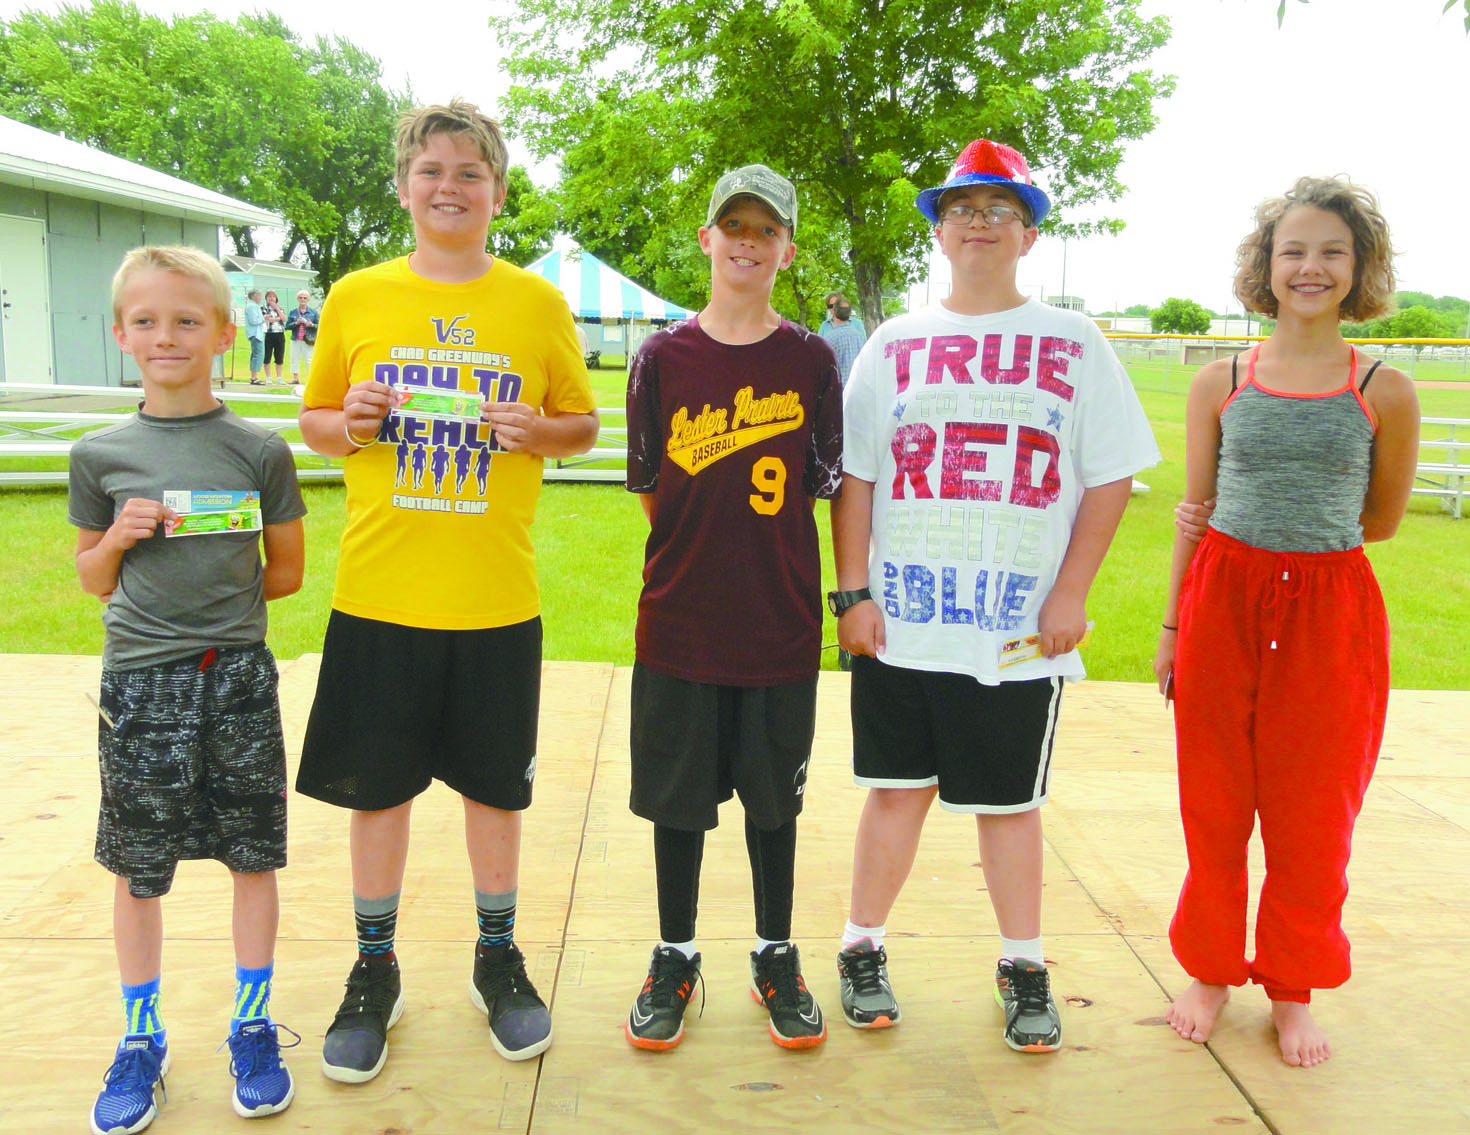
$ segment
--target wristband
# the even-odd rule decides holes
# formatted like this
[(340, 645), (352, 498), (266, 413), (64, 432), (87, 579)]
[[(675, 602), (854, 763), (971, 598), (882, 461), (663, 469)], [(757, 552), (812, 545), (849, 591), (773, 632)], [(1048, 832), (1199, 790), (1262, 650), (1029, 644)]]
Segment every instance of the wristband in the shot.
[(1161, 623), (1162, 630), (1178, 632), (1178, 626), (1173, 626), (1166, 624)]
[(376, 433), (368, 442), (361, 442), (355, 439), (350, 431), (350, 426), (344, 415), (344, 435), (351, 446), (356, 450), (361, 450), (377, 443), (378, 437)]

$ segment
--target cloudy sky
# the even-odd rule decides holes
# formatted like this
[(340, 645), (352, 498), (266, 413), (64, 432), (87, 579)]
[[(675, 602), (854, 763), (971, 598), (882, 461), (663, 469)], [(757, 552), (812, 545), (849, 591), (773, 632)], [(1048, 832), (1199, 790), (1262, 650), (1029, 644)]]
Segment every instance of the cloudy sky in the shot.
[[(1064, 278), (1062, 241), (1045, 237), (1022, 264), (1020, 283), (1032, 294), (1080, 294), (1093, 311), (1185, 295), (1219, 311), (1238, 306), (1229, 293), (1235, 246), (1250, 226), (1254, 203), (1284, 190), (1301, 174), (1346, 174), (1376, 191), (1393, 228), (1401, 287), (1470, 297), (1470, 208), (1464, 204), (1470, 177), (1470, 40), (1462, 26), (1463, 8), (1443, 15), (1443, 0), (1321, 0), (1289, 4), (1284, 28), (1276, 28), (1276, 0), (1142, 0), (1145, 13), (1169, 16), (1174, 38), (1154, 59), (1155, 69), (1178, 76), (1176, 93), (1158, 106), (1159, 126), (1151, 135), (1130, 145), (1121, 172), (1129, 191), (1103, 213), (1126, 221), (1124, 235), (1068, 242)], [(441, 101), (456, 93), (493, 108), (505, 86), (496, 43), (483, 20), (465, 15), (449, 35), (442, 19), (414, 21), (397, 5), (362, 4), (356, 0), (317, 0), (280, 9), (287, 21), (304, 34), (339, 32), (381, 59), (390, 85), (410, 84), (420, 101)], [(142, 9), (161, 13), (209, 10), (228, 18), (236, 9), (203, 3), (138, 0)], [(29, 8), (57, 9), (60, 2), (0, 0), (3, 18)], [(942, 260), (934, 272), (933, 290), (942, 294), (946, 281)]]

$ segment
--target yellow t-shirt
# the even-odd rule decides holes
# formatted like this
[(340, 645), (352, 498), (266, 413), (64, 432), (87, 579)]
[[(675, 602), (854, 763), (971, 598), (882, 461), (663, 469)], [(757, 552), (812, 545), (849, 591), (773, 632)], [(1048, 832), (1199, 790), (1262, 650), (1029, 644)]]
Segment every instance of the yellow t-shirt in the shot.
[[(431, 629), (476, 629), (517, 624), (540, 613), (530, 528), (541, 485), (542, 458), (499, 450), (488, 427), (468, 421), (416, 417), (407, 409), (388, 414), (376, 444), (348, 456), (345, 463), (347, 522), (341, 542), (333, 607), (354, 616)], [(486, 275), (470, 283), (440, 283), (416, 276), (405, 257), (350, 274), (334, 284), (324, 306), (303, 406), (340, 408), (349, 386), (368, 379), (437, 393), (476, 392), (488, 401), (519, 401), (552, 413), (593, 413), (594, 404), (571, 313), (561, 295), (547, 280), (496, 259)]]

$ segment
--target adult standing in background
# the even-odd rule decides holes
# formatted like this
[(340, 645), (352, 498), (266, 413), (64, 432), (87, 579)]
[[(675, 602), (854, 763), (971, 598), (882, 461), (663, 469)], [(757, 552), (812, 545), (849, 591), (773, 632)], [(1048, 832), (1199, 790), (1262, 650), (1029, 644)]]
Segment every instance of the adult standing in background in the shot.
[(309, 372), (317, 331), (319, 313), (310, 307), (310, 293), (302, 289), (296, 296), (298, 306), (286, 316), (286, 331), (291, 341), (291, 367), (293, 384), (300, 384), (303, 370)]
[(825, 298), (825, 312), (820, 329), (828, 326), (832, 323), (833, 317), (832, 313), (836, 302), (841, 296), (841, 292), (829, 292)]
[(250, 382), (253, 386), (262, 384), (260, 373), (264, 358), (264, 315), (261, 307), (262, 297), (260, 289), (251, 289), (247, 294), (247, 303), (244, 309), (244, 324), (250, 352), (249, 360)]
[(264, 360), (267, 377), (273, 360), (275, 367), (275, 379), (282, 382), (285, 350), (285, 330), (286, 316), (280, 306), (278, 294), (273, 289), (265, 291), (265, 303), (261, 306), (265, 326), (264, 343)]
[(854, 315), (849, 301), (840, 293), (832, 293), (828, 298), (829, 318), (824, 320), (818, 329), (819, 333), (832, 347), (837, 358), (841, 381), (845, 386), (854, 361), (867, 338), (867, 332), (860, 318)]

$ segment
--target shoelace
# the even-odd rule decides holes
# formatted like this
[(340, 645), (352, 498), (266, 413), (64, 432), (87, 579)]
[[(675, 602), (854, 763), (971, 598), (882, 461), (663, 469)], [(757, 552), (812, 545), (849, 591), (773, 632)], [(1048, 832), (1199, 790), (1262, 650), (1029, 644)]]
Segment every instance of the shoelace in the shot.
[(371, 1009), (384, 1010), (386, 1006), (373, 1004), (371, 999), (376, 990), (388, 983), (392, 976), (392, 969), (385, 967), (376, 971), (365, 963), (359, 962), (350, 973), (345, 985), (348, 996), (353, 1000), (349, 1003), (345, 1001), (338, 1011), (335, 1020), (353, 1017)]
[[(689, 964), (661, 955), (655, 958), (653, 970), (648, 979), (648, 992), (650, 1001), (657, 1007), (663, 1008), (672, 1005), (680, 988), (681, 980), (689, 969), (694, 969), (694, 981), (690, 986), (686, 1003), (692, 1000), (694, 989), (703, 985), (702, 972)], [(700, 1010), (701, 1018), (705, 999), (702, 995)]]
[[(215, 1051), (221, 1050), (227, 1043), (231, 1053), (230, 1073), (237, 1079), (255, 1075), (264, 1063), (266, 1071), (270, 1071), (270, 1061), (278, 1059), (280, 1049), (295, 1047), (301, 1043), (302, 1037), (289, 1027), (271, 1022), (260, 1028), (243, 1027), (230, 1035)], [(290, 1044), (282, 1044), (279, 1040), (279, 1031), (283, 1031), (295, 1038)]]
[(844, 973), (851, 982), (856, 992), (866, 995), (875, 995), (883, 992), (881, 970), (886, 958), (880, 951), (856, 953), (843, 958)]
[(1048, 975), (1043, 971), (1022, 970), (1017, 968), (1011, 970), (1009, 977), (1012, 994), (1021, 1011), (1027, 1013), (1046, 1012), (1048, 1003), (1049, 991)]
[(486, 989), (481, 991), (488, 1001), (503, 994), (524, 994), (534, 997), (539, 996), (525, 971), (524, 956), (518, 952), (512, 953), (508, 952), (504, 959), (486, 967)]
[(148, 1090), (155, 1082), (162, 1086), (161, 1060), (151, 1047), (141, 1047), (126, 1050), (119, 1054), (104, 1075), (104, 1083), (107, 1087), (125, 1090)]
[(769, 999), (780, 1005), (795, 1007), (800, 1003), (800, 990), (797, 957), (794, 951), (789, 951), (776, 957), (764, 967), (763, 979), (772, 989)]

